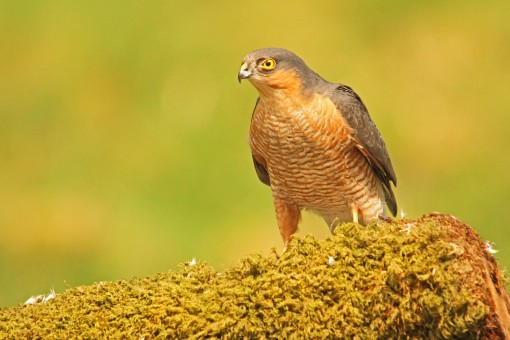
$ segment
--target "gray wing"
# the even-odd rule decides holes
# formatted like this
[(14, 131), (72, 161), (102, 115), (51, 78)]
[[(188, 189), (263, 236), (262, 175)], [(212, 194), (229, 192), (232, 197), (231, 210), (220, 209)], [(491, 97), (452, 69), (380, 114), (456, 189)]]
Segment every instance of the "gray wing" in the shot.
[(353, 130), (353, 136), (359, 151), (366, 157), (375, 173), (381, 182), (385, 198), (385, 202), (393, 215), (395, 216), (397, 211), (396, 200), (390, 182), (396, 185), (397, 181), (395, 173), (387, 150), (384, 142), (379, 132), (371, 119), (367, 109), (358, 95), (348, 86), (337, 84), (331, 84), (335, 87), (326, 93), (339, 110), (344, 118)]
[[(265, 166), (265, 164), (263, 164), (256, 159), (255, 154), (254, 156), (252, 152), (252, 157), (255, 169), (258, 177), (261, 182), (269, 186), (270, 186), (270, 180), (268, 172)], [(254, 109), (252, 113), (252, 121), (253, 119), (253, 114), (255, 111), (259, 102), (259, 98), (257, 98), (256, 103)]]

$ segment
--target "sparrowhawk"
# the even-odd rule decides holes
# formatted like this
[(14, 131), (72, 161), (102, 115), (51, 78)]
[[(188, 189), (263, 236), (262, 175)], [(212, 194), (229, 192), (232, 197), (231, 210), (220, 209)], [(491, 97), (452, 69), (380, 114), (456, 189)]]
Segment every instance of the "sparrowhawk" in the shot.
[(337, 83), (330, 83), (313, 71), (296, 55), (288, 50), (277, 48), (266, 48), (249, 53), (244, 59), (237, 79), (248, 79), (259, 94), (252, 116), (249, 137), (249, 141), (256, 172), (260, 181), (271, 187), (277, 221), (285, 246), (289, 243), (291, 235), (296, 231), (303, 208), (321, 215), (332, 230), (341, 222), (353, 221), (366, 224), (384, 214), (384, 205), (395, 216), (397, 209), (396, 201), (390, 181), (396, 186), (396, 176), (384, 142), (361, 99), (350, 87)]

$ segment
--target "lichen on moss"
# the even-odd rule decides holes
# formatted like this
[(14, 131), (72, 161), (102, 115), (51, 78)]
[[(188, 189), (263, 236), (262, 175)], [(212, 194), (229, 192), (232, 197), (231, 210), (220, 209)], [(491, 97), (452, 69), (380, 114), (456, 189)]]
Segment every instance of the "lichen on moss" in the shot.
[(480, 291), (485, 282), (476, 256), (487, 256), (470, 248), (481, 242), (478, 236), (469, 239), (455, 231), (464, 225), (459, 221), (446, 215), (434, 215), (420, 218), (376, 223), (365, 227), (352, 223), (339, 225), (334, 235), (325, 240), (318, 240), (311, 236), (295, 237), (287, 251), (280, 256), (274, 249), (268, 256), (250, 255), (224, 272), (218, 272), (204, 262), (182, 264), (178, 270), (142, 278), (100, 283), (70, 289), (44, 304), (24, 305), (0, 310), (0, 333), (12, 338), (43, 337), (69, 338), (79, 336), (86, 338), (156, 338), (249, 337), (356, 338), (478, 338), (491, 308)]

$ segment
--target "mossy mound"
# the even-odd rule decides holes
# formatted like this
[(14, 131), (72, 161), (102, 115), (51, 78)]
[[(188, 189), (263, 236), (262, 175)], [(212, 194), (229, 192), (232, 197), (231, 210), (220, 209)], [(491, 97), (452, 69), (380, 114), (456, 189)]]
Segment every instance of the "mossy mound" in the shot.
[(351, 223), (339, 226), (335, 235), (325, 240), (318, 240), (310, 236), (294, 238), (287, 252), (279, 256), (274, 250), (269, 256), (251, 255), (224, 272), (218, 272), (204, 263), (184, 264), (176, 271), (144, 278), (101, 283), (70, 289), (46, 302), (0, 310), (0, 334), (10, 338), (139, 338), (268, 337), (286, 338), (293, 336), (300, 338), (498, 338), (498, 322), (494, 317), (494, 303), (488, 294), (486, 269), (489, 263), (491, 279), (506, 294), (500, 284), (502, 278), (494, 260), (473, 230), (449, 215), (431, 215), (420, 218), (374, 224), (366, 227)]

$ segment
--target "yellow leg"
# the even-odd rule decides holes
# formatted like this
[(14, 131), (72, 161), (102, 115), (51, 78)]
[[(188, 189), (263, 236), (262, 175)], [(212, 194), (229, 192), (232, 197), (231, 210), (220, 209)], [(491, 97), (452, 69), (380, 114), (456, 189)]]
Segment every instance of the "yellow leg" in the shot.
[(353, 220), (354, 223), (359, 223), (359, 212), (360, 212), (357, 206), (353, 203), (352, 202), (350, 206)]
[(275, 197), (274, 201), (276, 216), (281, 235), (284, 243), (284, 247), (283, 251), (285, 252), (290, 242), (291, 236), (296, 232), (297, 228), (301, 215), (301, 213), (298, 207)]

